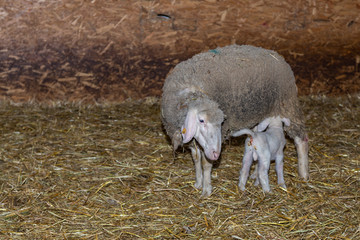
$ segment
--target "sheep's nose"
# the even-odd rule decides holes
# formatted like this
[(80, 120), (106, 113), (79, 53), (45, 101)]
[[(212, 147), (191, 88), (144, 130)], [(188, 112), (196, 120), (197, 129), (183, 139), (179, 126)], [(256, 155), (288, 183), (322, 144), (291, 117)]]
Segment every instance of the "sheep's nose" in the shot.
[(220, 153), (215, 151), (213, 151), (213, 155), (215, 161), (216, 160), (219, 158)]

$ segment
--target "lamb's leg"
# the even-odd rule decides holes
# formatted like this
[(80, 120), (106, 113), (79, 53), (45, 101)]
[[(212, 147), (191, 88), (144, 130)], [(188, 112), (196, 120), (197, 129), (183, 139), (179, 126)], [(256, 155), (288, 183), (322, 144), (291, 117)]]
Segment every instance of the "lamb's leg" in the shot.
[(242, 168), (240, 172), (239, 183), (238, 187), (239, 185), (240, 190), (244, 191), (245, 190), (245, 186), (248, 178), (250, 169), (253, 161), (253, 152), (249, 150), (246, 149), (244, 155), (243, 159)]
[(284, 156), (282, 151), (278, 153), (277, 153), (275, 161), (276, 165), (276, 170), (278, 181), (277, 179), (278, 185), (279, 185), (283, 188), (287, 189), (286, 188), (284, 177), (283, 170), (283, 158)]
[(253, 174), (249, 177), (252, 179), (255, 179), (254, 186), (258, 186), (259, 185), (258, 170), (258, 164), (256, 164), (255, 167)]
[(299, 137), (295, 137), (294, 140), (297, 151), (298, 159), (298, 170), (300, 177), (301, 177), (305, 180), (307, 180), (309, 179), (308, 158), (308, 140), (307, 133), (304, 138), (305, 139), (303, 139)]
[(202, 156), (201, 151), (198, 147), (199, 146), (194, 145), (194, 147), (190, 147), (195, 167), (195, 184), (194, 186), (198, 189), (200, 189), (202, 187), (203, 177), (203, 173), (201, 159)]
[(202, 196), (205, 197), (210, 196), (212, 191), (211, 178), (211, 172), (213, 164), (209, 162), (208, 161), (205, 156), (203, 152), (202, 154), (202, 167), (203, 171)]
[(270, 165), (270, 155), (266, 154), (259, 154), (258, 163), (258, 175), (260, 183), (264, 192), (269, 192), (271, 191), (269, 183), (268, 173)]

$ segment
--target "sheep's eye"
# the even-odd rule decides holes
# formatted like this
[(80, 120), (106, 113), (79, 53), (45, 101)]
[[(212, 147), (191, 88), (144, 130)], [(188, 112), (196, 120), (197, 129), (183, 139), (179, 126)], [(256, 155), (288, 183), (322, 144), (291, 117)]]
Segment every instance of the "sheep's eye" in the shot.
[(201, 123), (204, 123), (204, 120), (203, 119), (199, 119), (200, 124)]

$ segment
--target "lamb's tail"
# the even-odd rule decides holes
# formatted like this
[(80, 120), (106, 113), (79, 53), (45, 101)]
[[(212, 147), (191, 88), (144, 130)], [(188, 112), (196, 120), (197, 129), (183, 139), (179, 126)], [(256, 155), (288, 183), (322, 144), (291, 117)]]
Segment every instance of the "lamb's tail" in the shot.
[(254, 137), (254, 132), (249, 129), (245, 129), (247, 128), (240, 130), (235, 132), (231, 134), (231, 136), (236, 137), (246, 134), (251, 136)]

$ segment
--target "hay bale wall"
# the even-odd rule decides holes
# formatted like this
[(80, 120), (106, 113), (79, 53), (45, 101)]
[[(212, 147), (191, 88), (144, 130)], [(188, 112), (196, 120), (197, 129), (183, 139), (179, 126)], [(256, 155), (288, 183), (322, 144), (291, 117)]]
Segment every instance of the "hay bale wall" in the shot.
[(301, 94), (318, 93), (334, 94), (359, 92), (360, 32), (359, 2), (355, 0), (341, 1), (293, 0), (245, 1), (190, 0), (180, 1), (134, 1), (124, 0), (120, 1), (46, 0), (25, 1), (21, 0), (8, 1), (0, 0), (0, 97), (16, 101), (45, 100), (121, 101), (127, 98), (137, 98), (160, 95), (163, 81), (168, 71), (177, 63), (196, 53), (209, 49), (234, 43), (241, 44), (250, 44), (278, 50), (294, 68)]

